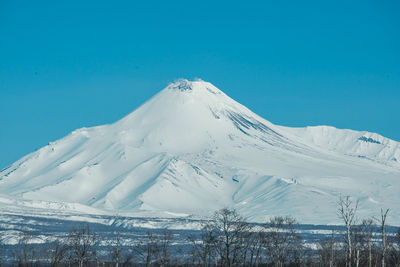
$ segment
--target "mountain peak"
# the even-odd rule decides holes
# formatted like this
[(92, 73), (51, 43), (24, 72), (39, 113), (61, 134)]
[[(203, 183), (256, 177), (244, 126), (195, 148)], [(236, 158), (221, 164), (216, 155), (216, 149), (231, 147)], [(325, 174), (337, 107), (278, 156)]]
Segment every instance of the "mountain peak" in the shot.
[(171, 90), (188, 91), (193, 90), (193, 87), (192, 82), (186, 79), (178, 79), (178, 80), (174, 82), (169, 84), (167, 87), (167, 89)]
[(221, 95), (224, 93), (223, 92), (219, 90), (219, 89), (209, 82), (207, 82), (201, 79), (196, 79), (192, 81), (185, 79), (181, 78), (183, 79), (179, 79), (174, 82), (169, 84), (166, 89), (168, 90), (172, 90), (184, 92), (189, 92), (193, 91), (211, 93), (215, 95)]

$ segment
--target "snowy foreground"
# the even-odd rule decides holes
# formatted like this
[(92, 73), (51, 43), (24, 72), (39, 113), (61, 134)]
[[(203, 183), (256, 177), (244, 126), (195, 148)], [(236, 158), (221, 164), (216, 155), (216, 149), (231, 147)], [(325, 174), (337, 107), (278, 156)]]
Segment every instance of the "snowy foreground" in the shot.
[(275, 125), (255, 114), (226, 95), (208, 82), (182, 80), (170, 85), (130, 114), (113, 124), (90, 128), (82, 128), (26, 156), (0, 172), (0, 201), (1, 223), (6, 227), (8, 218), (24, 218), (28, 220), (61, 216), (61, 220), (82, 220), (105, 225), (116, 225), (112, 218), (139, 217), (144, 219), (117, 220), (126, 226), (152, 228), (179, 225), (180, 229), (197, 229), (199, 223), (194, 219), (211, 215), (214, 211), (224, 207), (234, 208), (251, 222), (264, 222), (273, 215), (291, 215), (304, 224), (336, 224), (341, 223), (337, 215), (337, 202), (340, 196), (351, 196), (360, 200), (358, 215), (363, 218), (378, 216), (381, 208), (389, 208), (388, 224), (400, 225), (400, 143), (374, 133), (338, 129), (326, 126), (292, 128)]
[[(39, 213), (32, 210), (23, 214), (12, 210), (2, 210), (0, 214), (0, 228), (1, 244), (11, 246), (20, 244), (24, 234), (28, 234), (30, 237), (29, 243), (36, 244), (44, 244), (53, 242), (64, 238), (74, 229), (79, 229), (89, 227), (91, 232), (97, 235), (102, 246), (114, 245), (117, 233), (121, 234), (121, 241), (124, 246), (133, 246), (139, 242), (146, 239), (149, 233), (161, 234), (164, 229), (169, 229), (173, 234), (173, 244), (177, 245), (184, 246), (190, 243), (188, 237), (192, 235), (197, 236), (207, 220), (196, 218), (152, 218), (99, 215), (95, 215), (91, 214), (81, 215), (68, 212), (60, 212), (49, 210), (44, 213)], [(345, 231), (345, 227), (336, 225), (322, 225), (300, 224), (295, 226), (296, 232), (302, 236), (306, 245), (312, 248), (316, 248), (318, 242), (326, 238), (330, 238), (333, 230), (336, 238), (341, 241), (342, 235)], [(395, 235), (398, 231), (398, 227), (388, 226), (386, 230), (389, 236)], [(374, 229), (377, 240), (380, 238), (380, 229), (377, 225)], [(263, 225), (255, 223), (253, 226), (257, 225)]]

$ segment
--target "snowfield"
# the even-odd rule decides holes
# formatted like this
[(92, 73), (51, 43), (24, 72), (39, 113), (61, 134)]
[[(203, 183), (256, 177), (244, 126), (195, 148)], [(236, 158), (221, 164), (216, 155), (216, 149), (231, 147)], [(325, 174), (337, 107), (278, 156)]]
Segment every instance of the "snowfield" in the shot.
[(259, 116), (230, 98), (210, 83), (199, 80), (193, 81), (181, 80), (170, 85), (130, 114), (113, 124), (76, 130), (67, 136), (48, 145), (26, 156), (0, 172), (0, 213), (13, 213), (43, 216), (59, 211), (85, 218), (85, 214), (110, 216), (117, 215), (139, 217), (188, 218), (207, 216), (224, 207), (234, 208), (250, 221), (263, 222), (273, 215), (292, 215), (304, 224), (336, 224), (341, 223), (336, 213), (338, 197), (349, 195), (360, 200), (358, 217), (378, 216), (381, 208), (390, 208), (388, 224), (400, 225), (400, 143), (374, 133), (338, 129), (326, 126), (292, 128), (275, 125)]

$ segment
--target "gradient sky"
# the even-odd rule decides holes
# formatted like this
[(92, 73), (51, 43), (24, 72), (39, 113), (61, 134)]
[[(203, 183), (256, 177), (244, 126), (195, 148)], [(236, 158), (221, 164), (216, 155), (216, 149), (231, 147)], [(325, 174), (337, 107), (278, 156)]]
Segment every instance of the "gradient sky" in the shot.
[(153, 1), (2, 1), (0, 3), (0, 113), (2, 121), (0, 128), (0, 168), (5, 167), (26, 154), (66, 135), (77, 128), (111, 123), (126, 115), (176, 78), (201, 78), (212, 83), (233, 98), (271, 122), (288, 126), (331, 125), (337, 127), (376, 132), (400, 142), (400, 1)]

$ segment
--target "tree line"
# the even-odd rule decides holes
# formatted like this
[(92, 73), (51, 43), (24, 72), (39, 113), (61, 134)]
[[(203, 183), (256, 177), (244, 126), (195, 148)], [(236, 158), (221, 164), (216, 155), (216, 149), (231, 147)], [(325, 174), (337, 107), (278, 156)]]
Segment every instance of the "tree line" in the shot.
[(354, 201), (349, 197), (341, 197), (338, 202), (338, 215), (343, 221), (345, 227), (343, 231), (334, 231), (329, 235), (315, 243), (306, 243), (298, 229), (298, 222), (290, 216), (276, 216), (271, 218), (264, 224), (256, 224), (248, 223), (237, 211), (227, 208), (217, 211), (211, 219), (203, 223), (201, 230), (196, 234), (189, 236), (184, 250), (175, 248), (174, 231), (165, 229), (162, 233), (147, 233), (147, 237), (133, 245), (126, 245), (119, 232), (115, 232), (115, 239), (106, 247), (100, 243), (100, 237), (87, 226), (71, 230), (67, 235), (39, 247), (32, 244), (32, 236), (25, 232), (20, 238), (19, 244), (12, 252), (12, 259), (0, 258), (3, 266), (113, 266), (117, 267), (128, 266), (272, 266), (276, 267), (293, 266), (328, 266), (359, 267), (364, 266), (373, 267), (400, 266), (400, 228), (395, 235), (388, 235), (386, 223), (389, 210), (381, 210), (381, 218), (370, 218), (357, 221), (358, 201)]

